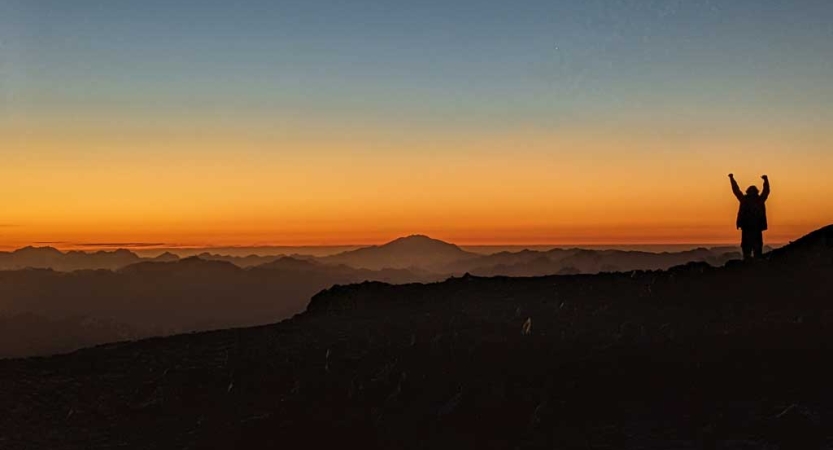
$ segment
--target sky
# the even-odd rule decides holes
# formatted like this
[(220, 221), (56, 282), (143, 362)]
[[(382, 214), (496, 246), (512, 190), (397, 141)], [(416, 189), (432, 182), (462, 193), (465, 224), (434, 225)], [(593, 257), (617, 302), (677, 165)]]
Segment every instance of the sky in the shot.
[(732, 243), (740, 238), (733, 224), (737, 208), (726, 174), (733, 172), (744, 187), (771, 176), (768, 242), (786, 242), (833, 221), (833, 2), (750, 0), (421, 1), (361, 0), (245, 1), (0, 0), (0, 249), (51, 242), (63, 248), (105, 243), (177, 246), (373, 244), (416, 232), (462, 244), (567, 244)]

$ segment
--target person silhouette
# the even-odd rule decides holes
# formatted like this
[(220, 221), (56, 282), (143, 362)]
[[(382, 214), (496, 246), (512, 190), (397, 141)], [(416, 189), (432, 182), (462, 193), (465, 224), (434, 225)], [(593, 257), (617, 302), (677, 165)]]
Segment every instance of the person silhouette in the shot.
[(761, 258), (763, 251), (763, 231), (768, 229), (765, 203), (770, 193), (770, 187), (767, 175), (763, 175), (763, 191), (759, 193), (758, 188), (754, 185), (749, 187), (744, 195), (733, 176), (730, 172), (729, 176), (733, 192), (740, 204), (736, 222), (736, 227), (742, 231), (741, 247), (744, 259)]

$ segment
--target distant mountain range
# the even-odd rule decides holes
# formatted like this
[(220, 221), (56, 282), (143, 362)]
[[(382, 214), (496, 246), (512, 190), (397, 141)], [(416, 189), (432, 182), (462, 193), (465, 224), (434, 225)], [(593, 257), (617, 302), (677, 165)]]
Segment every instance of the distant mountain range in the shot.
[[(572, 249), (555, 249), (547, 251), (526, 250), (514, 252), (501, 252), (489, 255), (468, 252), (453, 244), (420, 235), (415, 235), (397, 239), (384, 245), (367, 247), (322, 257), (294, 254), (289, 256), (297, 260), (315, 261), (325, 265), (346, 265), (354, 268), (375, 270), (390, 269), (410, 269), (448, 276), (468, 273), (482, 275), (531, 276), (555, 274), (590, 273), (644, 269), (661, 269), (692, 261), (703, 261), (715, 265), (721, 265), (731, 259), (741, 257), (737, 249), (728, 247), (657, 253), (641, 251)], [(58, 271), (90, 270), (101, 269), (116, 270), (141, 262), (175, 262), (181, 257), (169, 251), (154, 258), (143, 258), (128, 250), (102, 251), (91, 253), (77, 251), (63, 252), (50, 247), (27, 247), (13, 252), (0, 252), (0, 270), (17, 270), (27, 268), (48, 268)], [(195, 256), (203, 260), (228, 262), (243, 268), (254, 267), (273, 262), (288, 255), (259, 255), (237, 256), (204, 252)]]
[(717, 267), (740, 256), (735, 251), (701, 249), (672, 253), (656, 253), (609, 250), (557, 249), (543, 252), (537, 251), (503, 252), (490, 255), (481, 255), (465, 251), (455, 245), (420, 235), (399, 238), (385, 245), (363, 248), (325, 257), (301, 256), (231, 256), (206, 253), (183, 259), (170, 252), (152, 258), (142, 258), (127, 250), (94, 253), (62, 252), (52, 248), (26, 248), (0, 255), (0, 284), (0, 357), (55, 353), (97, 343), (184, 332), (272, 323), (301, 312), (315, 293), (335, 285), (376, 281), (398, 284), (432, 282), (466, 274), (482, 276), (532, 276), (663, 269), (691, 262), (704, 262)]

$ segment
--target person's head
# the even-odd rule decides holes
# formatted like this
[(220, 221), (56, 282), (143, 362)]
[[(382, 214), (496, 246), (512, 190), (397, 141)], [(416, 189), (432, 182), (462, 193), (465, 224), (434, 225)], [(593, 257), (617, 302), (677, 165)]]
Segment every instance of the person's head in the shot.
[(746, 191), (746, 195), (751, 196), (758, 196), (759, 194), (758, 188), (754, 185), (749, 187), (748, 188)]

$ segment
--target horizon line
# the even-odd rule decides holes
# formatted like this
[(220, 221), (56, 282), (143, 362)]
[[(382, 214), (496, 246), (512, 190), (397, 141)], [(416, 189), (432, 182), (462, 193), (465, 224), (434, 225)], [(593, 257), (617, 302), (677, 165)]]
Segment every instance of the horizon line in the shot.
[[(161, 244), (149, 243), (133, 243), (125, 245), (111, 245), (107, 243), (83, 243), (36, 242), (20, 245), (0, 245), (0, 251), (14, 251), (29, 247), (36, 248), (53, 248), (61, 251), (122, 250), (148, 251), (155, 250), (188, 250), (282, 248), (317, 248), (321, 249), (336, 248), (361, 248), (385, 245), (391, 240), (375, 244), (287, 244), (215, 245)], [(741, 246), (736, 241), (724, 242), (644, 242), (568, 243), (509, 243), (459, 244), (449, 241), (437, 240), (455, 245), (461, 248), (540, 247), (567, 248), (596, 247), (737, 247)], [(789, 244), (791, 240), (766, 242), (770, 246), (777, 246)]]

